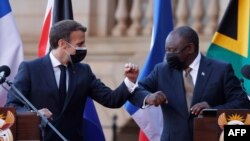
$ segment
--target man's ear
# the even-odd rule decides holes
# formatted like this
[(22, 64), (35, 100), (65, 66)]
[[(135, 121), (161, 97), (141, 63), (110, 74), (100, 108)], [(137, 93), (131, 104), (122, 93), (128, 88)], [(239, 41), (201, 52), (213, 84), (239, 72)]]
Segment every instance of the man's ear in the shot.
[(188, 44), (189, 48), (188, 53), (193, 54), (195, 51), (195, 45), (192, 43), (190, 43)]
[(61, 47), (66, 48), (67, 46), (66, 42), (62, 39), (59, 39), (58, 42), (58, 47)]

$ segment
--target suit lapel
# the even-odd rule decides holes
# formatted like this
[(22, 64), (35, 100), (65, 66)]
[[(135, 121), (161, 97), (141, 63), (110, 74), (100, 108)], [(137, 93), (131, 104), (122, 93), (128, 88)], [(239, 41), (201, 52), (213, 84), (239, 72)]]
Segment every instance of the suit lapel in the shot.
[(197, 104), (195, 103), (200, 102), (203, 96), (203, 92), (207, 82), (208, 82), (209, 77), (211, 73), (212, 68), (210, 67), (208, 66), (210, 66), (210, 62), (203, 56), (201, 56), (201, 60), (198, 73), (197, 76), (197, 78), (194, 90), (192, 105)]
[(56, 81), (54, 72), (51, 61), (49, 57), (49, 55), (46, 55), (43, 60), (42, 66), (41, 69), (40, 77), (44, 79), (45, 79), (46, 82), (48, 86), (48, 88), (50, 88), (54, 91), (52, 96), (55, 98), (57, 105), (59, 105), (59, 91)]
[[(185, 94), (184, 90), (183, 79), (182, 71), (174, 70), (173, 69), (173, 74), (170, 74), (170, 76), (173, 76), (169, 78), (173, 81), (172, 85), (174, 89), (174, 93), (172, 98), (174, 100), (172, 100), (174, 104), (174, 108), (175, 106), (179, 112), (185, 116), (189, 113), (186, 102)], [(169, 82), (171, 82), (170, 80)], [(186, 112), (183, 112), (184, 111)]]

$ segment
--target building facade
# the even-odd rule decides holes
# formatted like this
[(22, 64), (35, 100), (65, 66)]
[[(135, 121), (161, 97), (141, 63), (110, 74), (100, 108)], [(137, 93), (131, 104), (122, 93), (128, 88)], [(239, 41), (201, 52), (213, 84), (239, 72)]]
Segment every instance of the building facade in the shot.
[[(112, 88), (114, 88), (120, 84), (124, 79), (123, 70), (124, 64), (128, 62), (136, 63), (142, 68), (145, 59), (149, 50), (151, 36), (153, 13), (153, 0), (72, 0), (74, 19), (86, 26), (88, 28), (86, 42), (88, 49), (88, 55), (84, 61), (90, 64), (95, 74), (106, 84)], [(172, 6), (174, 26), (188, 25), (193, 27), (199, 34), (200, 38), (200, 45), (201, 51), (205, 54), (211, 40), (212, 36), (215, 31), (228, 3), (228, 0), (172, 0)], [(44, 17), (47, 4), (47, 0), (10, 0), (11, 5), (24, 46), (24, 50), (25, 60), (30, 60), (37, 57), (38, 45), (39, 40)], [(112, 120), (114, 115), (117, 115), (118, 136), (116, 140), (121, 141), (125, 138), (127, 140), (137, 140), (139, 129), (124, 108), (116, 109), (109, 109), (95, 103), (97, 110), (105, 135), (107, 141), (111, 141), (113, 136), (112, 129)]]

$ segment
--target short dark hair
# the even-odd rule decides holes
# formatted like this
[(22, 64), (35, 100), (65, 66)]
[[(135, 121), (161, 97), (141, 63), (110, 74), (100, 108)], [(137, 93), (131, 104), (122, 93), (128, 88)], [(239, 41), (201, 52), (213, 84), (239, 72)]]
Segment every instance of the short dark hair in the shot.
[(190, 43), (193, 43), (195, 46), (195, 50), (198, 51), (199, 47), (199, 39), (198, 35), (195, 30), (194, 31), (191, 27), (187, 26), (182, 26), (177, 28), (172, 32), (176, 33), (183, 39)]
[(73, 20), (63, 20), (54, 24), (51, 28), (49, 36), (50, 47), (50, 51), (52, 49), (56, 49), (58, 46), (58, 41), (61, 39), (63, 39), (69, 42), (70, 42), (70, 36), (71, 32), (75, 31), (79, 31), (86, 32), (87, 30), (87, 28), (83, 26), (79, 23)]

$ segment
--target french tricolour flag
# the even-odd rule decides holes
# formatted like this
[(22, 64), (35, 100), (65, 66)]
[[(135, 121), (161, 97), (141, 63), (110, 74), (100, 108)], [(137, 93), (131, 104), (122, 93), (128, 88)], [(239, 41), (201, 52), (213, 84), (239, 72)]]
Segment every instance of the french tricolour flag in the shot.
[[(142, 70), (138, 78), (139, 80), (148, 75), (153, 69), (156, 64), (163, 61), (165, 53), (165, 40), (168, 34), (173, 28), (172, 16), (171, 5), (171, 0), (158, 0), (154, 2), (153, 28), (150, 49), (150, 51), (145, 62)], [(125, 104), (125, 108), (135, 121), (141, 129), (139, 137), (139, 141), (148, 141), (146, 140), (155, 141), (159, 141), (161, 136), (161, 134), (163, 127), (162, 112), (160, 107), (157, 107), (151, 106), (145, 109), (139, 109), (139, 108), (132, 105), (132, 104), (128, 102)]]
[[(23, 48), (21, 39), (18, 31), (16, 25), (11, 9), (10, 4), (8, 0), (1, 0), (0, 5), (0, 66), (5, 65), (9, 66), (11, 70), (11, 74), (8, 78), (8, 80), (12, 81), (17, 71), (19, 65), (23, 59)], [(8, 91), (4, 90), (2, 86), (0, 86), (0, 107), (1, 107), (5, 104), (7, 96), (6, 97), (7, 92)]]

